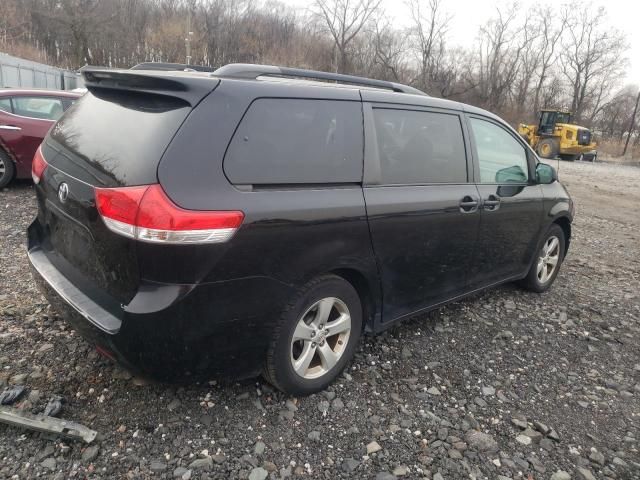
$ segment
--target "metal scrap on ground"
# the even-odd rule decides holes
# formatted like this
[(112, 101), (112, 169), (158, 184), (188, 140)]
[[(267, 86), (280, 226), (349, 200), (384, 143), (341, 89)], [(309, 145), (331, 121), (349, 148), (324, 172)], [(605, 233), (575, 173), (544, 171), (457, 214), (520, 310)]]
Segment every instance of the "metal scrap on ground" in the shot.
[(36, 431), (55, 434), (72, 439), (79, 439), (83, 440), (87, 443), (91, 443), (97, 436), (97, 432), (88, 428), (83, 425), (70, 421), (49, 416), (33, 414), (10, 407), (0, 407), (0, 422), (3, 423)]
[(54, 417), (58, 415), (62, 409), (62, 405), (63, 399), (61, 396), (55, 395), (50, 398), (50, 399), (44, 410), (43, 415), (48, 416)]
[(0, 405), (9, 405), (15, 402), (25, 391), (25, 387), (21, 385), (16, 385), (5, 389), (0, 395)]

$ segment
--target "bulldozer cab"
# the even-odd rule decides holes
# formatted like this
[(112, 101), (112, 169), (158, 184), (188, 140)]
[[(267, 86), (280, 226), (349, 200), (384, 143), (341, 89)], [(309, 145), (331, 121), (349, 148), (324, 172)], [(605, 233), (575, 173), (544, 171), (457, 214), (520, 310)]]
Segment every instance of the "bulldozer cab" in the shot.
[(544, 134), (551, 135), (554, 133), (555, 127), (557, 123), (565, 124), (569, 124), (571, 120), (571, 114), (568, 112), (559, 111), (555, 110), (542, 110), (540, 113), (540, 119), (538, 129), (539, 134)]

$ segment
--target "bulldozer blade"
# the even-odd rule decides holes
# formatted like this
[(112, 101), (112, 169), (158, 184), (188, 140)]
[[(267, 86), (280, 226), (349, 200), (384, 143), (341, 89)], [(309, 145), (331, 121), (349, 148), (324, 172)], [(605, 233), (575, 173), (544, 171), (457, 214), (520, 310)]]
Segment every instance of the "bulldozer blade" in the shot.
[(0, 407), (0, 422), (14, 426), (36, 431), (58, 435), (66, 438), (80, 440), (90, 443), (96, 438), (97, 432), (88, 428), (83, 425), (70, 421), (49, 416), (33, 414), (10, 407)]

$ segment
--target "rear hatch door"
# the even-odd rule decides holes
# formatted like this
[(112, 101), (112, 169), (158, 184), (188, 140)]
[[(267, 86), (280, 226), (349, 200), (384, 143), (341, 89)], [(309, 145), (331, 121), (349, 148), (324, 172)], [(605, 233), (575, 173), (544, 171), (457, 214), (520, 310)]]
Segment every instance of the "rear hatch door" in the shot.
[(65, 113), (42, 143), (41, 152), (48, 166), (37, 189), (42, 244), (50, 259), (70, 279), (79, 274), (90, 282), (80, 288), (97, 288), (126, 305), (136, 293), (140, 282), (135, 240), (116, 234), (107, 228), (96, 210), (94, 187), (124, 187), (157, 183), (157, 167), (169, 143), (196, 104), (216, 87), (218, 81), (201, 74), (183, 75), (177, 73), (110, 71), (84, 72), (89, 92)]

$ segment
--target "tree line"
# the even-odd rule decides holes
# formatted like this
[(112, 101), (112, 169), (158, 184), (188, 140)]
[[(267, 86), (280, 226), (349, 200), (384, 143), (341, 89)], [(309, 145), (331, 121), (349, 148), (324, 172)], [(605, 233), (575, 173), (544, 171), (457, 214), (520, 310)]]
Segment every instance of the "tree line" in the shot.
[(516, 3), (496, 8), (489, 20), (478, 28), (475, 41), (468, 48), (454, 45), (447, 34), (456, 14), (445, 9), (445, 0), (404, 0), (410, 23), (402, 29), (390, 23), (381, 0), (317, 0), (304, 12), (274, 1), (240, 0), (3, 0), (0, 22), (0, 51), (74, 70), (86, 64), (127, 68), (143, 61), (186, 62), (186, 37), (189, 41), (191, 63), (215, 67), (234, 62), (276, 64), (366, 76), (409, 84), (433, 95), (476, 105), (494, 111), (513, 123), (534, 120), (540, 107), (572, 110), (578, 122), (594, 129), (600, 136), (621, 140), (629, 128), (638, 86), (622, 84), (627, 64), (625, 36), (608, 22), (605, 9), (580, 2), (559, 5), (555, 3), (525, 9)]

